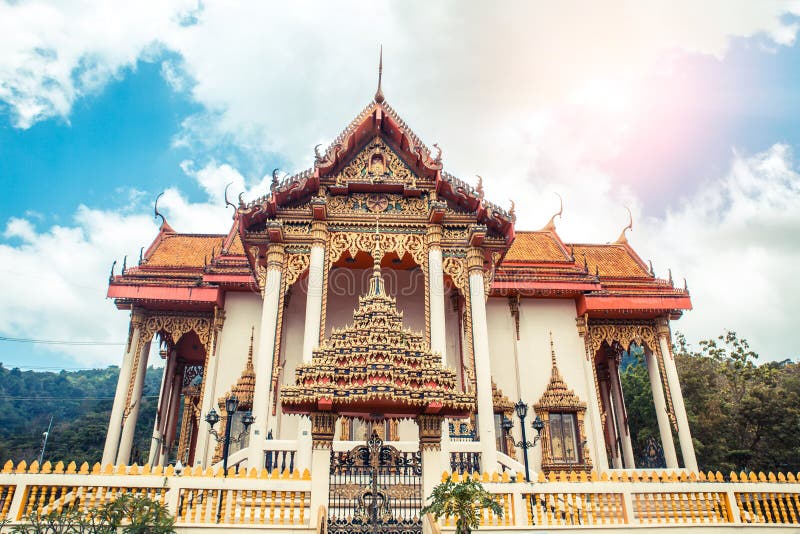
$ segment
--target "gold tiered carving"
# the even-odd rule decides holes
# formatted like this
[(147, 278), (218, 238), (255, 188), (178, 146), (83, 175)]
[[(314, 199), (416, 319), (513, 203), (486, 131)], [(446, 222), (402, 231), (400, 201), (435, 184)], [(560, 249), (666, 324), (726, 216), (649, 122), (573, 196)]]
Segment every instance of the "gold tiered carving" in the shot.
[[(492, 381), (492, 399), (494, 411), (495, 414), (502, 414), (503, 418), (513, 419), (514, 411), (514, 405), (503, 393), (494, 381)], [(509, 456), (513, 457), (515, 453), (513, 436), (509, 432), (505, 434), (504, 439), (506, 443), (506, 449)]]
[(368, 293), (359, 298), (359, 307), (355, 310), (352, 325), (334, 331), (313, 353), (311, 362), (300, 364), (296, 371), (296, 385), (284, 387), (281, 393), (281, 404), (286, 412), (303, 413), (324, 410), (371, 414), (378, 407), (395, 416), (411, 416), (422, 413), (439, 414), (455, 417), (466, 415), (474, 409), (474, 401), (471, 395), (458, 391), (455, 372), (442, 366), (440, 355), (432, 353), (424, 335), (403, 328), (402, 313), (397, 308), (395, 299), (386, 293), (379, 262), (383, 254), (377, 245), (373, 251), (374, 265)]
[[(236, 383), (225, 395), (219, 398), (217, 402), (221, 417), (221, 426), (218, 428), (225, 428), (228, 416), (225, 406), (226, 399), (233, 395), (238, 399), (238, 409), (242, 411), (252, 411), (253, 407), (255, 387), (255, 380), (256, 374), (254, 368), (253, 361), (254, 327), (251, 334), (248, 357), (243, 371)], [(213, 458), (213, 464), (222, 460), (222, 453), (223, 443), (218, 441)]]
[[(550, 342), (551, 348), (551, 377), (546, 390), (534, 406), (534, 410), (544, 423), (544, 427), (541, 440), (542, 446), (542, 472), (561, 471), (574, 471), (578, 470), (591, 471), (592, 465), (589, 453), (589, 448), (583, 445), (586, 435), (584, 425), (584, 420), (587, 404), (579, 399), (573, 390), (569, 389), (562, 377), (558, 368), (551, 334)], [(550, 421), (552, 412), (574, 414), (577, 424), (575, 445), (578, 449), (578, 463), (559, 462), (555, 457), (552, 449)]]

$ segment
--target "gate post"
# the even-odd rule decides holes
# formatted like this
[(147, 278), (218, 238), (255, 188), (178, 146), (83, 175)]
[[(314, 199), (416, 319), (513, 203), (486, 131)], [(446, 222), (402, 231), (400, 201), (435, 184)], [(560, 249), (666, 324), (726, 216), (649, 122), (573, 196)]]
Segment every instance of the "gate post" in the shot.
[(330, 479), (330, 467), (332, 444), (335, 424), (338, 417), (335, 413), (324, 412), (312, 412), (310, 415), (312, 426), (311, 490), (310, 507), (310, 525), (315, 525), (319, 520), (318, 515), (321, 505), (327, 507), (329, 497)]
[(444, 470), (441, 461), (442, 417), (434, 415), (421, 415), (417, 417), (417, 422), (419, 429), (419, 437), (422, 465), (422, 476), (423, 488), (422, 505), (425, 506), (427, 498), (432, 492), (434, 487), (441, 481), (441, 477)]

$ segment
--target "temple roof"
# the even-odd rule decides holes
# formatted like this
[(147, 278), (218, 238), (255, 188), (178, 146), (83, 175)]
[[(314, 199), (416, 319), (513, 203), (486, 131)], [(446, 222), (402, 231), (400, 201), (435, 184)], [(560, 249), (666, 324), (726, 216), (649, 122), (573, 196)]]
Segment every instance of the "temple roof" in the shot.
[(558, 238), (554, 232), (546, 231), (517, 231), (515, 240), (504, 258), (504, 262), (544, 262), (553, 261), (560, 262), (571, 261), (568, 252)]

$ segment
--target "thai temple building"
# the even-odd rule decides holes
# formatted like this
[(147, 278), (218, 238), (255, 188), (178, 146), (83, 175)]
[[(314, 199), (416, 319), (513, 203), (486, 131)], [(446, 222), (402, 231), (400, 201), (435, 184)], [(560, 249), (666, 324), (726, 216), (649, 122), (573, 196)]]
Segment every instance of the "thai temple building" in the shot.
[[(165, 220), (138, 263), (110, 277), (108, 295), (131, 321), (102, 461), (92, 466), (48, 466), (7, 466), (0, 478), (7, 486), (26, 480), (26, 490), (13, 493), (12, 511), (76, 498), (85, 505), (124, 488), (161, 498), (176, 513), (180, 533), (217, 525), (234, 533), (267, 525), (273, 532), (435, 532), (454, 528), (452, 520), (423, 518), (419, 511), (433, 487), (445, 478), (478, 477), (504, 508), (503, 516), (484, 513), (481, 531), (604, 528), (687, 525), (708, 530), (779, 523), (797, 529), (800, 489), (793, 475), (703, 473), (698, 467), (671, 344), (671, 324), (692, 306), (688, 290), (656, 276), (622, 233), (608, 244), (567, 243), (557, 234), (557, 215), (541, 213), (541, 229), (522, 229), (515, 225), (515, 209), (524, 209), (525, 198), (504, 208), (485, 198), (480, 178), (474, 186), (448, 173), (438, 145), (427, 146), (386, 102), (380, 84), (374, 98), (328, 147), (316, 146), (313, 167), (281, 180), (275, 172), (269, 192), (231, 205), (232, 223), (217, 234), (185, 234)], [(620, 360), (631, 351), (644, 352), (661, 437), (647, 457), (633, 445), (620, 377)], [(151, 450), (140, 452), (140, 465), (130, 465), (146, 367), (164, 364)], [(71, 490), (53, 491), (53, 476), (71, 477)], [(231, 414), (226, 404), (234, 395), (238, 404)], [(225, 446), (225, 428), (234, 439)]]

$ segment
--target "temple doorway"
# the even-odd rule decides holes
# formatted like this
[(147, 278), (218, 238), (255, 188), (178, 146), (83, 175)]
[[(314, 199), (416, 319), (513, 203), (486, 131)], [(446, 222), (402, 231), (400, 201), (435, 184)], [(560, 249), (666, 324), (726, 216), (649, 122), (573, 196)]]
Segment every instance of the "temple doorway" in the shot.
[(348, 452), (331, 452), (330, 485), (328, 512), (328, 529), (330, 534), (366, 533), (405, 534), (422, 533), (422, 526), (420, 512), (423, 500), (422, 483), (422, 464), (420, 452), (402, 452), (393, 446), (385, 445), (377, 432), (373, 432), (366, 444), (357, 446)]

